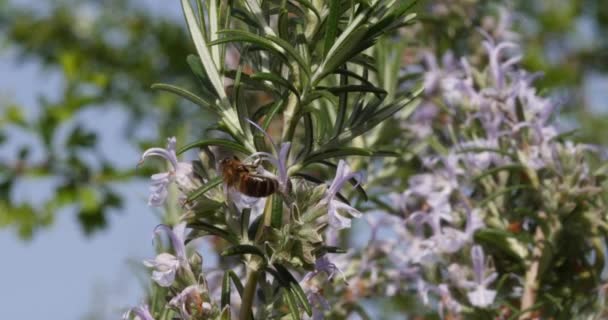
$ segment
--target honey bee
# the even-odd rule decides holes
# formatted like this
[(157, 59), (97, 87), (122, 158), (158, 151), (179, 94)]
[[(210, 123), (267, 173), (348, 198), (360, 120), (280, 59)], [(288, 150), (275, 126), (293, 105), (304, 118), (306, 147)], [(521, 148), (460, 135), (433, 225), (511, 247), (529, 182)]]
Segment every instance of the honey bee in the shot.
[(224, 183), (229, 187), (233, 187), (241, 193), (248, 196), (255, 197), (266, 197), (276, 192), (279, 187), (276, 179), (251, 172), (250, 169), (254, 169), (257, 165), (250, 165), (242, 163), (236, 156), (232, 158), (227, 158), (220, 161), (220, 166)]

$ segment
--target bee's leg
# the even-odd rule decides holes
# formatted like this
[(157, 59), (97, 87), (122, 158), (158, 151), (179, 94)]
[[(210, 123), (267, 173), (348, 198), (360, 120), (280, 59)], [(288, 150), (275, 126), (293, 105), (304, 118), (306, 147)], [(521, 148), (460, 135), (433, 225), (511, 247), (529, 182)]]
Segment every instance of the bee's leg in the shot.
[(249, 176), (251, 177), (263, 179), (267, 179), (271, 178), (271, 177), (264, 175), (256, 173), (250, 173)]
[(262, 160), (261, 158), (258, 158), (255, 160), (250, 164), (242, 164), (249, 169), (254, 169), (254, 170), (258, 168), (259, 167)]

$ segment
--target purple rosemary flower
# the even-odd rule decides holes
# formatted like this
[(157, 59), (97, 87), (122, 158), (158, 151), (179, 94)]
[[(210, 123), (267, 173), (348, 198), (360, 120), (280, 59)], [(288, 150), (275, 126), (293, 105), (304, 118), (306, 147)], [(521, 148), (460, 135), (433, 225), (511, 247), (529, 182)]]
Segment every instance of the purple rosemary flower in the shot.
[(135, 316), (134, 320), (154, 320), (154, 319), (151, 314), (147, 305), (143, 305), (141, 306), (135, 307), (128, 310), (122, 315), (122, 319), (125, 320), (131, 319), (131, 315), (134, 314)]
[(496, 295), (496, 291), (488, 289), (487, 286), (493, 282), (494, 282), (498, 275), (495, 271), (486, 276), (486, 269), (484, 252), (481, 246), (476, 245), (471, 248), (471, 257), (473, 265), (473, 270), (474, 282), (467, 281), (467, 286), (472, 290), (467, 293), (467, 297), (472, 305), (477, 307), (484, 308), (492, 304)]
[(450, 87), (449, 82), (454, 81), (452, 73), (457, 67), (457, 62), (451, 52), (448, 52), (442, 56), (442, 69), (439, 65), (435, 56), (428, 52), (424, 52), (423, 57), (427, 70), (424, 75), (424, 81), (425, 95), (432, 95), (436, 90), (440, 89), (442, 90)]
[(328, 210), (329, 222), (330, 227), (336, 230), (338, 230), (351, 227), (351, 218), (340, 214), (341, 211), (346, 213), (352, 217), (358, 218), (362, 215), (358, 210), (343, 202), (335, 199), (337, 194), (346, 182), (353, 178), (357, 178), (358, 184), (362, 179), (362, 172), (352, 172), (344, 160), (340, 160), (337, 167), (336, 174), (326, 193), (324, 198), (320, 201), (319, 205), (326, 205)]
[(162, 148), (156, 147), (148, 149), (143, 153), (139, 165), (147, 158), (153, 156), (157, 156), (163, 158), (169, 162), (170, 166), (169, 171), (155, 174), (151, 176), (152, 183), (150, 189), (151, 193), (148, 200), (149, 206), (162, 206), (167, 198), (168, 192), (168, 187), (171, 182), (175, 182), (180, 190), (185, 193), (196, 189), (195, 178), (194, 179), (192, 164), (188, 162), (179, 162), (176, 153), (176, 137), (167, 138), (167, 148)]
[(161, 253), (156, 256), (155, 259), (145, 260), (143, 262), (146, 267), (154, 268), (152, 279), (163, 287), (167, 287), (171, 286), (175, 279), (177, 271), (181, 267), (189, 267), (186, 256), (184, 241), (185, 239), (185, 233), (186, 223), (182, 222), (174, 227), (173, 229), (165, 225), (160, 225), (155, 228), (154, 233), (156, 234), (161, 231), (165, 231), (169, 237), (175, 253), (175, 255), (167, 253)]
[(315, 264), (315, 270), (308, 273), (304, 276), (302, 281), (306, 281), (314, 277), (322, 272), (326, 273), (328, 277), (328, 281), (332, 279), (336, 272), (340, 273), (343, 279), (345, 279), (343, 272), (335, 265), (337, 264), (332, 263), (326, 255), (316, 259)]
[(442, 228), (440, 233), (435, 234), (429, 239), (435, 242), (439, 250), (444, 253), (454, 253), (460, 250), (465, 245), (472, 242), (474, 233), (478, 230), (485, 226), (479, 214), (479, 210), (474, 208), (467, 216), (466, 226), (464, 231), (448, 226)]
[(502, 92), (506, 78), (505, 73), (508, 69), (510, 67), (520, 61), (522, 57), (521, 55), (517, 55), (508, 59), (507, 61), (501, 62), (501, 55), (503, 51), (512, 48), (518, 48), (518, 45), (512, 42), (502, 42), (495, 44), (493, 40), (488, 37), (488, 39), (482, 43), (488, 53), (490, 69), (494, 83), (495, 89), (497, 89), (499, 93)]
[(452, 151), (456, 152), (458, 158), (462, 159), (467, 169), (474, 169), (482, 171), (487, 169), (492, 165), (499, 165), (507, 161), (496, 152), (492, 151), (478, 151), (474, 149), (488, 149), (499, 150), (498, 141), (494, 139), (477, 139), (458, 144)]
[(329, 310), (330, 308), (329, 302), (323, 297), (322, 293), (322, 289), (315, 285), (311, 285), (306, 282), (302, 286), (305, 292), (307, 298), (309, 302), (313, 308), (313, 313), (312, 320), (324, 320), (324, 314), (325, 310)]
[(180, 312), (182, 319), (191, 319), (192, 315), (196, 313), (199, 314), (207, 314), (211, 312), (212, 306), (209, 302), (203, 300), (202, 295), (204, 291), (199, 284), (195, 284), (187, 287), (169, 301), (169, 305), (178, 308)]
[(441, 319), (444, 319), (444, 309), (446, 309), (450, 312), (455, 314), (459, 314), (462, 309), (462, 305), (455, 299), (453, 297), (450, 292), (447, 284), (442, 283), (436, 287), (436, 291), (440, 298), (440, 302), (441, 308), (439, 308), (439, 314)]

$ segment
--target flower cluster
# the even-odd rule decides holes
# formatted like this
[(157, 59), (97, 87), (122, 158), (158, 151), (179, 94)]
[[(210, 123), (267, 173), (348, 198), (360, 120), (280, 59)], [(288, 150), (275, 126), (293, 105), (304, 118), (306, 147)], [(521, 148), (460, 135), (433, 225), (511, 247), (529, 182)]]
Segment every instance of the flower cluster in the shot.
[[(222, 219), (204, 219), (187, 207), (180, 220), (173, 228), (163, 224), (156, 227), (154, 231), (155, 235), (167, 234), (172, 252), (162, 251), (153, 259), (143, 261), (144, 265), (152, 270), (151, 278), (160, 287), (170, 289), (169, 300), (166, 306), (182, 319), (222, 317), (233, 312), (223, 301), (226, 289), (224, 282), (229, 274), (234, 276), (235, 285), (237, 289), (245, 279), (233, 271), (224, 274), (224, 280), (213, 276), (212, 270), (203, 270), (199, 254), (195, 253), (188, 259), (186, 244), (197, 237), (197, 229), (201, 227), (225, 229), (224, 237), (235, 242), (239, 239), (248, 244), (250, 236), (241, 234), (226, 235), (233, 223), (232, 219), (239, 219), (249, 229), (256, 227), (254, 222), (247, 223), (244, 219), (254, 218), (263, 212), (254, 213), (251, 207), (260, 202), (265, 203), (266, 198), (251, 198), (230, 187), (226, 199), (229, 211), (235, 210), (233, 216)], [(361, 213), (349, 205), (337, 199), (338, 193), (349, 180), (355, 178), (361, 181), (363, 177), (360, 172), (352, 172), (344, 160), (338, 162), (335, 178), (328, 185), (322, 184), (314, 188), (317, 197), (309, 197), (299, 203), (301, 215), (294, 226), (287, 226), (284, 231), (302, 239), (300, 246), (312, 246), (304, 250), (310, 255), (298, 257), (296, 253), (285, 251), (281, 244), (271, 245), (266, 241), (272, 250), (262, 255), (264, 260), (258, 268), (266, 268), (270, 261), (309, 265), (311, 270), (301, 278), (302, 292), (312, 307), (314, 319), (322, 319), (323, 310), (328, 309), (327, 302), (320, 293), (320, 286), (312, 283), (331, 280), (335, 273), (342, 273), (324, 254), (312, 254), (315, 248), (319, 248), (323, 245), (322, 236), (313, 231), (323, 226), (329, 226), (329, 230), (349, 229), (351, 217), (359, 217)], [(176, 139), (170, 137), (167, 149), (152, 148), (145, 151), (142, 156), (142, 160), (153, 155), (159, 156), (169, 161), (172, 168), (167, 172), (153, 175), (149, 206), (157, 206), (163, 204), (173, 183), (179, 191), (180, 199), (186, 199), (192, 191), (208, 182), (193, 174), (193, 164), (189, 162), (178, 162), (175, 151)], [(285, 143), (279, 148), (273, 146), (278, 156), (265, 152), (255, 152), (244, 161), (256, 159), (267, 161), (278, 170), (277, 176), (261, 167), (258, 172), (271, 179), (276, 179), (281, 189), (279, 192), (287, 196), (289, 192), (300, 193), (311, 191), (306, 183), (297, 183), (295, 189), (291, 190), (292, 183), (287, 176), (289, 143)], [(145, 320), (154, 319), (146, 305), (128, 310), (122, 318), (129, 319), (133, 315)], [(240, 307), (242, 297), (231, 297), (233, 307)], [(189, 208), (199, 207), (194, 203), (190, 203)], [(304, 219), (309, 223), (305, 225), (300, 219)], [(266, 134), (267, 138), (274, 144), (271, 137)], [(328, 276), (323, 281), (321, 274)], [(285, 271), (276, 266), (276, 270)], [(281, 277), (275, 274), (276, 280)], [(262, 131), (258, 125), (253, 125)]]
[[(602, 216), (596, 205), (603, 207), (597, 175), (591, 174), (587, 158), (593, 147), (562, 139), (550, 120), (556, 108), (555, 100), (539, 95), (532, 83), (539, 75), (527, 73), (516, 66), (521, 58), (516, 44), (511, 42), (495, 42), (488, 37), (484, 43), (487, 65), (474, 67), (467, 58), (456, 59), (451, 53), (445, 54), (441, 68), (433, 56), (426, 52), (425, 98), (412, 118), (403, 123), (402, 127), (411, 130), (422, 146), (430, 140), (443, 142), (441, 149), (431, 143), (417, 155), (425, 172), (409, 176), (405, 191), (384, 196), (379, 195), (377, 201), (388, 203), (364, 215), (372, 234), (362, 250), (340, 258), (336, 263), (344, 269), (351, 286), (336, 290), (348, 299), (380, 295), (395, 296), (414, 291), (425, 305), (438, 311), (441, 316), (470, 314), (484, 308), (493, 314), (504, 307), (507, 299), (519, 299), (521, 311), (538, 303), (536, 293), (542, 282), (537, 268), (551, 271), (550, 263), (539, 266), (538, 257), (547, 257), (545, 246), (537, 241), (549, 241), (554, 248), (565, 244), (559, 240), (567, 235), (584, 243), (592, 243), (593, 236), (574, 234), (563, 229), (563, 221), (579, 219), (600, 228)], [(579, 259), (585, 259), (585, 253), (569, 252), (570, 256), (578, 255)], [(603, 255), (598, 246), (587, 252)], [(499, 277), (504, 286), (497, 292)]]

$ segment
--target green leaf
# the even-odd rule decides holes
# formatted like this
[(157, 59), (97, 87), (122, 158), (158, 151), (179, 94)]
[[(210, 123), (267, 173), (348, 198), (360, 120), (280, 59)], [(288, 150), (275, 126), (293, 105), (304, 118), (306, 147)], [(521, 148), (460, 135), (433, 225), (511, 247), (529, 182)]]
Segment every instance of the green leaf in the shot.
[(220, 320), (230, 320), (231, 318), (231, 313), (230, 306), (225, 306), (222, 310), (220, 316)]
[(324, 255), (324, 254), (328, 253), (337, 254), (335, 253), (341, 254), (345, 253), (348, 251), (344, 249), (339, 247), (333, 246), (322, 246), (317, 249), (316, 249), (314, 253), (318, 256)]
[(309, 65), (293, 46), (288, 42), (280, 38), (275, 36), (267, 35), (267, 37), (278, 45), (282, 47), (297, 63), (300, 67), (300, 71), (303, 71), (309, 80), (311, 76), (310, 72)]
[(311, 154), (303, 160), (302, 167), (306, 167), (307, 165), (331, 158), (353, 156), (384, 156), (382, 157), (395, 156), (393, 157), (399, 156), (399, 154), (391, 151), (376, 151), (362, 148), (354, 147), (340, 147), (336, 148), (332, 148), (324, 149), (318, 151)]
[(271, 227), (278, 229), (283, 225), (283, 200), (276, 194), (271, 196), (272, 205), (271, 212), (271, 224), (270, 222)]
[(299, 159), (303, 157), (307, 157), (313, 149), (314, 137), (314, 131), (312, 117), (310, 113), (306, 113), (303, 115), (304, 127), (304, 139), (303, 148), (297, 158)]
[(221, 301), (221, 308), (223, 308), (230, 305), (230, 295), (231, 291), (230, 284), (230, 277), (229, 272), (225, 272), (223, 278), (222, 284)]
[(211, 96), (217, 99), (217, 95), (213, 86), (205, 72), (201, 59), (197, 55), (189, 54), (186, 59), (188, 64), (190, 68), (202, 85), (203, 94)]
[(308, 9), (313, 12), (313, 13), (316, 17), (318, 21), (321, 21), (321, 16), (319, 12), (316, 8), (310, 1), (306, 0), (298, 0), (296, 1), (289, 1), (298, 3), (295, 5), (298, 6), (300, 5)]
[[(243, 67), (243, 63), (240, 63), (238, 67), (234, 81), (234, 103), (236, 107), (236, 111), (238, 116), (238, 120), (241, 127), (247, 135), (251, 135), (251, 131), (247, 123), (246, 119), (249, 119), (249, 107), (244, 101), (243, 97), (244, 93), (242, 89), (241, 80), (243, 79), (243, 75), (242, 71)], [(248, 47), (243, 49), (243, 55), (248, 55)]]
[(281, 86), (287, 88), (292, 92), (299, 98), (300, 94), (298, 90), (294, 87), (292, 83), (285, 79), (280, 77), (273, 73), (263, 72), (256, 72), (249, 77), (254, 80), (259, 80), (268, 81), (275, 85)]
[(245, 147), (240, 144), (233, 141), (222, 139), (203, 139), (186, 145), (179, 149), (178, 149), (177, 153), (178, 155), (191, 149), (196, 148), (203, 148), (209, 146), (217, 146), (221, 147), (245, 154), (249, 154), (249, 150)]
[(245, 239), (248, 239), (248, 230), (250, 221), (251, 209), (252, 208), (246, 208), (242, 210), (241, 219), (241, 237)]
[[(192, 229), (197, 231), (201, 230), (207, 233), (221, 238), (231, 243), (238, 243), (237, 239), (229, 232), (226, 230), (219, 228), (218, 227), (203, 221), (198, 220), (193, 222), (188, 223), (188, 227), (192, 228)], [(198, 232), (189, 237), (190, 241), (200, 236)]]
[[(217, 35), (218, 27), (219, 23), (218, 14), (217, 0), (205, 0), (208, 5), (209, 29), (208, 37), (209, 41), (215, 41), (218, 37), (218, 33)], [(220, 48), (217, 46), (210, 47), (212, 59), (215, 63), (216, 70), (221, 70), (222, 66), (218, 64), (221, 62), (220, 53)]]
[(473, 177), (473, 181), (478, 181), (484, 178), (485, 177), (490, 176), (498, 172), (505, 171), (521, 171), (525, 172), (526, 168), (523, 166), (519, 164), (513, 164), (509, 165), (506, 165), (493, 168), (486, 170), (477, 176)]
[(374, 87), (374, 84), (369, 81), (365, 76), (362, 76), (354, 72), (344, 68), (340, 68), (333, 73), (337, 74), (342, 75), (353, 78), (361, 82), (362, 85), (371, 86), (369, 87)]
[(384, 90), (377, 87), (365, 85), (343, 85), (345, 86), (329, 87), (325, 87), (317, 86), (317, 90), (326, 90), (330, 92), (335, 95), (340, 95), (341, 93), (360, 92), (368, 92), (373, 93), (379, 97), (380, 99), (388, 93)]
[(528, 257), (528, 251), (527, 247), (511, 234), (507, 231), (496, 229), (485, 228), (477, 231), (474, 236), (475, 241), (500, 250), (512, 257), (516, 258), (521, 264)]
[(188, 203), (193, 201), (202, 196), (207, 192), (212, 189), (218, 186), (223, 182), (222, 177), (219, 176), (212, 179), (206, 184), (202, 186), (198, 189), (194, 191), (189, 195), (188, 196), (186, 202)]
[(266, 260), (265, 256), (262, 250), (260, 250), (257, 246), (253, 245), (245, 244), (240, 244), (242, 245), (238, 245), (232, 246), (228, 248), (221, 252), (221, 256), (231, 256), (236, 255), (253, 254), (261, 257), (265, 260)]
[(312, 308), (308, 300), (304, 291), (301, 287), (298, 282), (288, 270), (288, 269), (283, 266), (279, 264), (273, 264), (276, 271), (271, 268), (265, 269), (270, 272), (279, 282), (282, 287), (286, 289), (285, 294), (291, 295), (293, 305), (299, 317), (299, 311), (297, 307), (297, 301), (309, 316), (313, 315), (312, 314)]
[(219, 113), (217, 106), (211, 102), (204, 99), (187, 90), (173, 85), (160, 83), (156, 83), (151, 86), (151, 88), (157, 90), (161, 90), (173, 93), (178, 95), (200, 106), (207, 108), (213, 112), (217, 114)]
[(301, 319), (299, 309), (298, 309), (295, 295), (291, 290), (287, 289), (286, 288), (284, 295), (285, 301), (288, 305), (291, 314), (292, 320), (299, 320)]
[(376, 112), (364, 122), (350, 128), (346, 129), (337, 137), (327, 142), (328, 146), (342, 145), (347, 142), (370, 130), (383, 121), (397, 112), (403, 109), (404, 116), (408, 116), (411, 115), (418, 105), (416, 98), (420, 95), (423, 90), (422, 86), (412, 94), (407, 97), (398, 100)]
[(340, 6), (340, 1), (329, 1), (329, 13), (327, 19), (325, 23), (325, 30), (324, 47), (323, 55), (325, 58), (328, 54), (337, 34), (339, 18), (342, 13)]
[(191, 37), (195, 45), (198, 54), (201, 59), (207, 75), (221, 101), (227, 98), (224, 88), (222, 80), (207, 46), (207, 42), (201, 31), (200, 27), (194, 14), (191, 6), (189, 0), (181, 0), (182, 7), (186, 20)]
[[(268, 130), (269, 127), (273, 120), (275, 116), (279, 113), (283, 106), (283, 100), (278, 100), (268, 111), (264, 116), (264, 121), (262, 125), (263, 130)], [(256, 135), (260, 137), (263, 141), (264, 137), (264, 134), (258, 130), (256, 130)]]
[(236, 274), (234, 271), (230, 270), (226, 272), (228, 273), (228, 274), (235, 286), (240, 296), (242, 297), (244, 289), (244, 287), (240, 279)]
[(304, 291), (301, 287), (298, 282), (292, 282), (291, 281), (290, 288), (300, 305), (305, 311), (308, 316), (312, 316), (312, 308)]
[[(280, 90), (262, 81), (252, 79), (250, 75), (242, 73), (242, 66), (241, 64), (237, 70), (228, 70), (224, 73), (226, 77), (234, 79), (235, 83), (234, 84), (235, 91), (239, 89), (239, 87), (246, 87), (251, 90), (258, 91), (263, 91), (267, 92), (271, 94), (280, 95)], [(240, 114), (245, 114), (247, 113), (240, 112)], [(248, 104), (243, 104), (246, 108), (247, 105)], [(248, 49), (244, 49), (245, 51), (249, 51)], [(249, 49), (249, 46), (244, 47)], [(241, 104), (238, 105), (239, 107)]]
[[(348, 92), (344, 91), (346, 92), (341, 92), (337, 94), (339, 99), (338, 104), (338, 109), (334, 126), (334, 132), (332, 136), (333, 138), (339, 135), (343, 128), (347, 110), (348, 104)], [(346, 74), (340, 74), (340, 87), (348, 86), (348, 78)], [(341, 70), (347, 70), (345, 65)], [(335, 94), (335, 92), (331, 92)]]
[(265, 37), (249, 32), (241, 30), (221, 30), (220, 33), (226, 36), (209, 44), (214, 45), (233, 42), (244, 42), (251, 43), (265, 49), (273, 52), (281, 56), (284, 60), (288, 62), (289, 58), (293, 58), (304, 72), (309, 75), (310, 71), (308, 70), (306, 62), (303, 59), (297, 52), (294, 47), (284, 40), (278, 37), (270, 35), (266, 35)]
[(287, 40), (289, 36), (289, 12), (287, 8), (285, 8), (285, 3), (283, 3), (281, 8), (279, 8), (278, 23), (277, 28), (278, 26), (278, 33), (280, 38)]
[(313, 86), (327, 74), (332, 72), (345, 63), (353, 54), (353, 49), (359, 44), (357, 44), (362, 38), (366, 32), (365, 28), (361, 28), (360, 26), (365, 20), (368, 15), (363, 13), (358, 15), (350, 22), (348, 26), (333, 43), (333, 44), (325, 56), (325, 59), (313, 76)]
[(251, 224), (249, 227), (248, 231), (248, 235), (249, 239), (254, 239), (258, 231), (258, 228), (260, 228), (262, 224), (261, 225), (262, 218), (263, 220), (263, 215), (259, 215)]
[(245, 24), (251, 27), (261, 29), (262, 27), (255, 18), (255, 17), (251, 16), (246, 10), (242, 10), (234, 6), (231, 10), (231, 16), (242, 21)]

